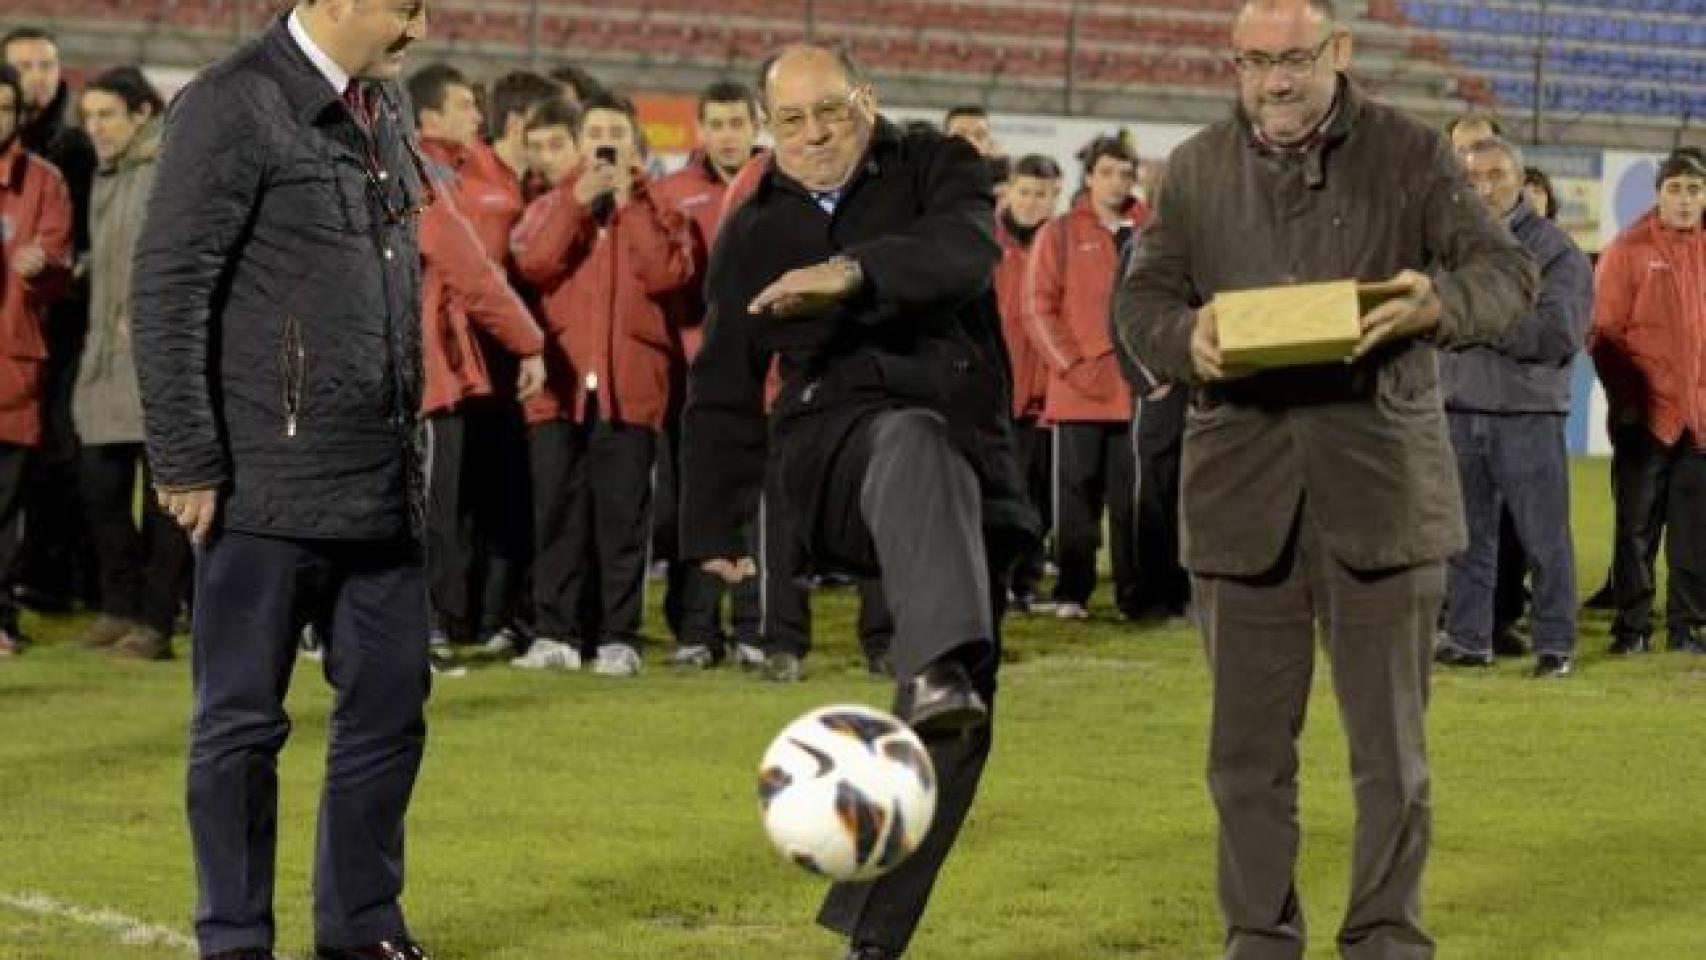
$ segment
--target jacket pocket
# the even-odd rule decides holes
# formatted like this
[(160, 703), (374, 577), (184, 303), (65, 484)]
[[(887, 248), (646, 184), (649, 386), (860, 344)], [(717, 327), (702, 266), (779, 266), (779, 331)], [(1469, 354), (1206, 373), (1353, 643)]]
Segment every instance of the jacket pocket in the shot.
[(279, 358), (282, 408), (284, 413), (286, 437), (294, 438), (298, 432), (305, 393), (306, 367), (306, 350), (299, 319), (288, 314), (284, 321)]

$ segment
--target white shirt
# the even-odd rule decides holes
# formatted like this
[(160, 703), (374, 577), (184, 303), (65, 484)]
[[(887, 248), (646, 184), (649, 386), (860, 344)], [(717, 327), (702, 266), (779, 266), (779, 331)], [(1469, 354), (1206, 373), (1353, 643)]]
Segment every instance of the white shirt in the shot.
[(301, 21), (299, 9), (293, 9), (287, 23), (289, 33), (303, 52), (331, 86), (336, 94), (342, 97), (352, 79), (348, 73), (319, 46), (310, 37)]

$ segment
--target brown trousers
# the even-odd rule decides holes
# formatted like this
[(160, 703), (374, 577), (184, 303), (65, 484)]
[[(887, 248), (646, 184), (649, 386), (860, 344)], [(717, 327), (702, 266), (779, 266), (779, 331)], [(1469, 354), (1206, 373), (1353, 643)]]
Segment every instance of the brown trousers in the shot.
[(1328, 554), (1306, 504), (1281, 560), (1270, 573), (1254, 578), (1196, 577), (1194, 582), (1214, 687), (1209, 779), (1219, 818), (1219, 895), (1227, 929), (1225, 960), (1301, 960), (1305, 952), (1305, 923), (1293, 876), (1299, 841), (1297, 738), (1303, 728), (1316, 658), (1316, 636), (1322, 637), (1349, 745), (1356, 814), (1349, 905), (1337, 939), (1345, 960), (1432, 960), (1435, 945), (1420, 926), (1420, 889), (1431, 832), (1430, 786), (1425, 737), (1432, 641), (1445, 587), (1442, 562), (1391, 570), (1354, 572)]

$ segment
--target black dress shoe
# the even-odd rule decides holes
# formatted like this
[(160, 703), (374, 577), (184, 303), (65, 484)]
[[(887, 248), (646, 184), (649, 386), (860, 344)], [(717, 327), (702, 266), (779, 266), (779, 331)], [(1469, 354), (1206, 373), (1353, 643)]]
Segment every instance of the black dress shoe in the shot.
[(853, 944), (842, 960), (900, 960), (901, 954), (887, 948), (872, 944)]
[(202, 960), (274, 960), (274, 954), (268, 950), (257, 948), (247, 948), (229, 951), (224, 951), (203, 956)]
[(1530, 674), (1534, 678), (1562, 678), (1573, 674), (1573, 659), (1567, 656), (1555, 654), (1543, 654), (1538, 657), (1537, 661)]
[(1467, 651), (1455, 646), (1444, 646), (1437, 650), (1433, 659), (1436, 664), (1454, 667), (1491, 667), (1495, 661), (1492, 653), (1478, 653)]
[(417, 944), (405, 938), (352, 948), (336, 949), (316, 947), (317, 960), (430, 960), (429, 955)]
[(1626, 634), (1615, 636), (1607, 652), (1613, 655), (1641, 654), (1650, 653), (1652, 649), (1651, 638), (1649, 634)]
[(1697, 626), (1671, 632), (1668, 637), (1667, 650), (1671, 652), (1679, 652), (1697, 654), (1706, 654), (1706, 627)]
[(910, 682), (907, 701), (910, 705), (904, 719), (919, 735), (967, 732), (984, 726), (989, 722), (989, 710), (982, 697), (976, 690), (964, 665), (954, 660), (943, 660), (930, 665), (925, 671)]

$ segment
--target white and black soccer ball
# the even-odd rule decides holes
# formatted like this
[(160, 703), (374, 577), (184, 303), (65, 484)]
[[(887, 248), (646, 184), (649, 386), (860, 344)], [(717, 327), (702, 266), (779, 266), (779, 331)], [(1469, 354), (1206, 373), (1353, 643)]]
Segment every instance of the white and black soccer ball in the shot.
[(938, 785), (931, 758), (915, 733), (893, 716), (863, 705), (845, 704), (819, 708), (791, 722), (773, 741), (761, 761), (758, 786), (766, 832), (783, 857), (811, 871), (841, 881), (869, 881), (894, 869), (920, 845), (934, 817)]

